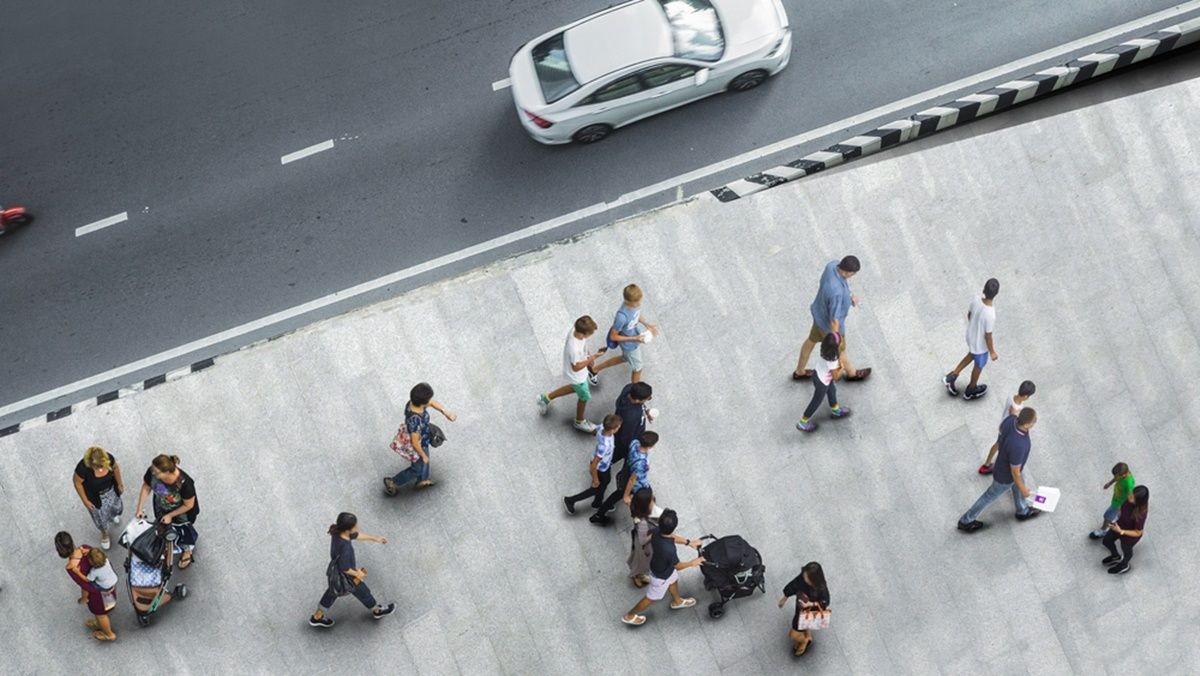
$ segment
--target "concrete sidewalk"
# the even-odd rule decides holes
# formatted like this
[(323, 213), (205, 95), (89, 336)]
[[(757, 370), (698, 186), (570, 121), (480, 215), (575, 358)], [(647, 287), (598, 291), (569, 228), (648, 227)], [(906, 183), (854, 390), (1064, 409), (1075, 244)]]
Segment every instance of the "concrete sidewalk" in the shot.
[[(1136, 72), (1145, 91), (1077, 110), (1071, 101), (1108, 83), (948, 133), (940, 143), (836, 170), (726, 206), (704, 199), (654, 213), (329, 321), (222, 360), (214, 369), (0, 440), (0, 605), (6, 618), (0, 640), (18, 673), (65, 673), (116, 667), (123, 672), (295, 673), (638, 674), (883, 673), (1182, 673), (1200, 663), (1193, 635), (1200, 617), (1197, 473), (1190, 452), (1200, 432), (1200, 396), (1191, 384), (1200, 352), (1199, 152), (1200, 87), (1194, 56)], [(646, 626), (631, 630), (618, 620), (640, 595), (624, 579), (628, 534), (564, 515), (559, 497), (584, 486), (590, 439), (572, 430), (569, 400), (541, 419), (535, 395), (558, 384), (563, 339), (574, 317), (589, 312), (606, 326), (630, 280), (646, 289), (645, 313), (665, 331), (648, 349), (647, 374), (661, 415), (652, 478), (661, 503), (680, 511), (682, 535), (739, 533), (760, 549), (767, 566), (768, 594), (732, 602), (724, 619), (710, 620), (698, 570), (682, 574), (682, 590), (701, 601), (696, 609), (676, 613), (657, 603)], [(71, 486), (70, 470), (91, 443), (107, 447), (124, 466), (130, 516), (140, 474), (157, 452), (176, 453), (196, 480), (202, 509), (197, 564), (177, 575), (193, 593), (137, 630), (124, 595), (115, 614), (116, 645), (94, 644), (51, 541), (59, 528), (94, 543), (94, 531)], [(866, 303), (848, 322), (852, 357), (876, 372), (869, 382), (839, 388), (855, 417), (807, 437), (792, 427), (812, 389), (789, 380), (822, 264), (851, 252), (865, 264), (851, 286)], [(966, 538), (953, 523), (988, 483), (974, 472), (992, 438), (1004, 397), (1027, 377), (1039, 383), (1030, 480), (1063, 489), (1058, 512), (1019, 526), (1002, 500), (983, 515), (993, 528)], [(404, 464), (387, 449), (411, 384), (427, 379), (460, 421), (443, 425), (451, 440), (434, 454), (435, 488), (386, 500), (379, 480)], [(391, 540), (356, 547), (375, 593), (400, 605), (395, 617), (374, 624), (351, 598), (334, 606), (335, 629), (320, 633), (304, 624), (323, 591), (329, 525), (342, 509), (357, 512), (363, 530)], [(1106, 575), (1100, 546), (1087, 540), (1109, 498), (1100, 488), (1117, 460), (1127, 461), (1154, 497), (1146, 535), (1128, 576)], [(1001, 358), (984, 373), (992, 392), (982, 403), (948, 399), (938, 379), (962, 355), (962, 310), (989, 275), (1002, 280), (995, 342)], [(809, 559), (824, 564), (835, 617), (801, 662), (792, 660), (785, 631), (792, 612), (774, 607), (782, 587)], [(607, 371), (590, 412), (607, 412), (629, 372), (621, 367)]]

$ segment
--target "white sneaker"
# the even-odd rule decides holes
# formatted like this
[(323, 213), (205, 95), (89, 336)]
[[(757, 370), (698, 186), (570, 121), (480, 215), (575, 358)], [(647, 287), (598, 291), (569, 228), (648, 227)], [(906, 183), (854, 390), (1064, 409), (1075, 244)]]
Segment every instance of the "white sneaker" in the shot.
[(597, 428), (596, 424), (587, 420), (577, 420), (573, 423), (575, 429), (589, 433), (594, 433)]
[(544, 416), (548, 414), (551, 401), (545, 394), (539, 395), (537, 404), (539, 409), (539, 413)]
[(589, 370), (588, 380), (590, 385), (594, 387), (599, 386), (599, 378), (597, 374)]

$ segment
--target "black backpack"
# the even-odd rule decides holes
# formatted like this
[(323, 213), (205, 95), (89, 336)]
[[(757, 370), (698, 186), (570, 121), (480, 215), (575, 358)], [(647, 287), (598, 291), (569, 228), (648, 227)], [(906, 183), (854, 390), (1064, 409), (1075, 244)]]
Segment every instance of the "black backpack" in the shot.
[(339, 567), (340, 556), (331, 560), (327, 568), (328, 589), (340, 597), (350, 594), (353, 587), (353, 584), (343, 570)]

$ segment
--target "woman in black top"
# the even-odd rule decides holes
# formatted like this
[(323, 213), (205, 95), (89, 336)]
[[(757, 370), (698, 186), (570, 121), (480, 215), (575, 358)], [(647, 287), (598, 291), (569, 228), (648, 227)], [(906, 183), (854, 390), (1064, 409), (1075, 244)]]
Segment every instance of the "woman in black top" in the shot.
[(796, 596), (796, 608), (789, 634), (794, 643), (794, 655), (799, 656), (804, 654), (812, 640), (812, 630), (798, 628), (802, 611), (820, 611), (829, 609), (830, 601), (829, 593), (821, 565), (816, 562), (810, 562), (802, 568), (801, 574), (786, 585), (783, 591), (784, 596), (777, 603), (781, 609), (789, 597)]
[(137, 518), (145, 520), (144, 503), (153, 492), (153, 510), (156, 520), (171, 527), (179, 535), (176, 544), (183, 551), (179, 563), (180, 570), (189, 567), (194, 559), (193, 554), (198, 537), (194, 525), (200, 510), (196, 494), (194, 480), (178, 466), (180, 461), (177, 456), (158, 455), (153, 460), (151, 466), (145, 473), (136, 509)]
[(119, 523), (123, 507), (122, 498), (124, 486), (120, 468), (113, 456), (100, 447), (88, 447), (74, 471), (74, 488), (101, 534), (100, 547), (107, 551), (110, 547), (110, 538), (108, 530), (111, 524)]
[[(378, 604), (364, 581), (367, 571), (357, 566), (353, 545), (354, 540), (368, 541), (387, 544), (386, 538), (359, 533), (356, 516), (351, 513), (340, 513), (335, 524), (329, 526), (328, 533), (331, 537), (330, 553), (331, 561), (336, 564), (336, 569), (350, 581), (350, 593), (372, 612), (373, 619), (379, 620), (395, 611), (395, 602), (385, 606)], [(333, 627), (334, 621), (327, 616), (335, 600), (339, 597), (339, 593), (331, 588), (327, 588), (319, 603), (319, 607), (309, 619), (310, 626), (321, 628)]]

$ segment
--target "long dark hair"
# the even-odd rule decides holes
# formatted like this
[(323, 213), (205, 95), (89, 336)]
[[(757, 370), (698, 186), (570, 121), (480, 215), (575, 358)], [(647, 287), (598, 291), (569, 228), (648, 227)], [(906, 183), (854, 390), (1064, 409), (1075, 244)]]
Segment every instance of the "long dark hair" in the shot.
[(649, 518), (654, 498), (653, 493), (651, 488), (648, 487), (637, 490), (631, 497), (630, 511), (633, 518), (641, 519), (645, 519)]
[(814, 589), (821, 592), (827, 592), (827, 583), (821, 565), (817, 562), (813, 561), (806, 564), (802, 569), (802, 574), (806, 575)]
[(352, 513), (344, 512), (339, 514), (335, 524), (330, 525), (328, 532), (329, 535), (339, 535), (353, 529), (357, 524), (357, 517)]
[(1132, 494), (1134, 498), (1133, 506), (1133, 511), (1140, 517), (1144, 516), (1148, 511), (1149, 497), (1149, 488), (1143, 485), (1139, 485), (1133, 489)]
[(75, 548), (72, 536), (65, 531), (60, 531), (55, 536), (54, 540), (56, 551), (60, 557), (65, 559), (70, 557)]

